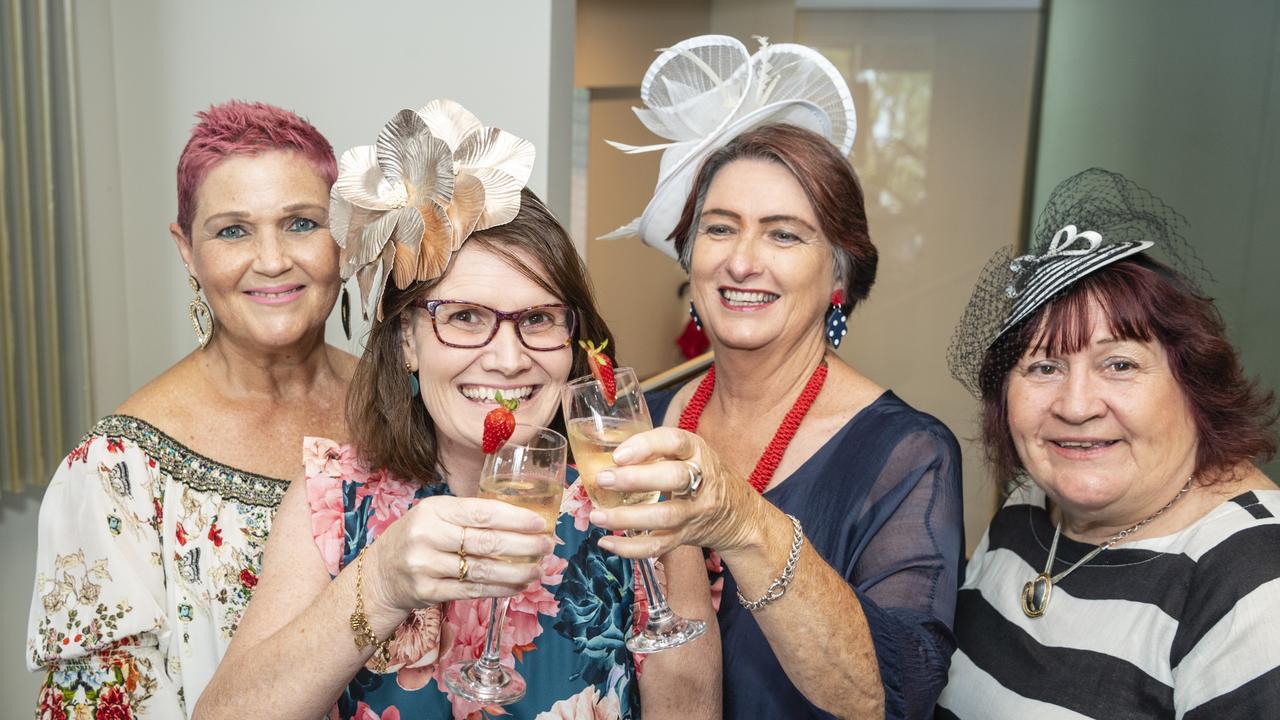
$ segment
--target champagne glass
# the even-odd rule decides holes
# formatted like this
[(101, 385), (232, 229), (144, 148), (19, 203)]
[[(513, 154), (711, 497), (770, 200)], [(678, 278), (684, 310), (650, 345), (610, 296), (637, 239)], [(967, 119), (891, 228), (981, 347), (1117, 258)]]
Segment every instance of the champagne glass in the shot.
[[(600, 488), (595, 480), (601, 471), (615, 467), (611, 454), (618, 445), (633, 435), (653, 428), (642, 391), (633, 368), (614, 368), (617, 393), (614, 404), (606, 402), (601, 384), (590, 376), (575, 380), (566, 387), (562, 399), (568, 437), (584, 486), (593, 505), (604, 508), (658, 502), (660, 491), (624, 492)], [(634, 625), (626, 641), (627, 648), (636, 653), (652, 653), (681, 646), (704, 634), (706, 622), (681, 617), (671, 610), (657, 581), (652, 558), (636, 561), (649, 602), (649, 619), (643, 629)]]
[[(513, 439), (485, 458), (479, 490), (479, 497), (500, 500), (538, 513), (547, 520), (548, 534), (554, 536), (563, 494), (567, 449), (566, 437), (545, 427), (517, 425)], [(445, 683), (453, 693), (468, 700), (488, 705), (504, 705), (516, 702), (525, 695), (526, 682), (518, 673), (501, 666), (499, 656), (500, 636), (510, 598), (493, 598), (484, 651), (479, 660), (456, 663), (445, 670)], [(538, 557), (500, 558), (510, 562), (538, 562)]]

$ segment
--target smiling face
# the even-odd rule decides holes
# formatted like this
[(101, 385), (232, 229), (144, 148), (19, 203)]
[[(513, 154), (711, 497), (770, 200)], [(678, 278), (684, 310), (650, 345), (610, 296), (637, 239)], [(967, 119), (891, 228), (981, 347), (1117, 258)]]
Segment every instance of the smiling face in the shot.
[(1020, 461), (1035, 482), (1067, 513), (1105, 515), (1126, 523), (1138, 521), (1161, 507), (1175, 489), (1181, 487), (1196, 465), (1197, 433), (1185, 394), (1170, 369), (1166, 352), (1158, 341), (1123, 340), (1113, 337), (1099, 303), (1089, 300), (1090, 338), (1080, 352), (1051, 354), (1032, 348), (1009, 373), (1006, 397), (1009, 427)]
[(768, 160), (740, 159), (726, 164), (710, 183), (701, 210), (690, 261), (691, 296), (712, 342), (736, 349), (754, 349), (777, 343), (790, 347), (809, 335), (820, 337), (820, 325), (833, 291), (840, 287), (833, 273), (833, 248), (820, 229), (818, 219), (800, 184), (785, 166)]
[[(419, 375), (421, 398), (436, 427), (437, 438), (443, 446), (480, 451), (484, 416), (497, 405), (494, 394), (500, 390), (504, 398), (521, 400), (515, 416), (519, 424), (547, 426), (560, 405), (560, 393), (568, 379), (573, 360), (571, 347), (548, 351), (531, 351), (521, 343), (511, 322), (502, 322), (492, 340), (481, 348), (456, 348), (443, 344), (433, 331), (432, 320), (426, 309), (411, 308), (401, 316), (405, 358)], [(479, 243), (469, 242), (454, 257), (449, 271), (424, 298), (464, 301), (508, 312), (561, 301)], [(516, 251), (524, 263), (541, 271), (539, 262), (527, 253)]]
[(328, 184), (312, 163), (301, 155), (290, 151), (272, 151), (254, 155), (233, 155), (212, 168), (196, 191), (196, 209), (189, 238), (176, 223), (169, 228), (189, 269), (200, 283), (218, 325), (215, 342), (223, 337), (271, 349), (286, 348), (322, 331), (339, 289), (338, 250), (328, 230)]

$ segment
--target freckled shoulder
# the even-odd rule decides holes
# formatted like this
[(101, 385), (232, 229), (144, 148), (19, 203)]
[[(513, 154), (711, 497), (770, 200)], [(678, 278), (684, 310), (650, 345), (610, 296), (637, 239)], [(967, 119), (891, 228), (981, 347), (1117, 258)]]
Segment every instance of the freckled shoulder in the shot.
[(204, 391), (207, 385), (197, 368), (194, 355), (188, 355), (137, 390), (115, 409), (114, 414), (136, 417), (157, 426), (166, 427), (184, 423), (188, 418), (190, 406), (204, 398)]
[(349, 383), (353, 376), (359, 360), (357, 356), (341, 348), (332, 345), (328, 345), (327, 350), (330, 360), (340, 377), (344, 383)]

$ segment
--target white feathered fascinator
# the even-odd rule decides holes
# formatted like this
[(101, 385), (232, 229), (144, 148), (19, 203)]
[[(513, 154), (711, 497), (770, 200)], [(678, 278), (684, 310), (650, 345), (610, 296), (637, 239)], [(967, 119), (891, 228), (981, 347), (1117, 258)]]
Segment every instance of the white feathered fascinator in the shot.
[(467, 110), (451, 100), (435, 100), (418, 110), (402, 110), (387, 122), (374, 145), (351, 148), (340, 157), (338, 176), (330, 195), (330, 223), (332, 236), (341, 249), (340, 272), (343, 280), (357, 275), (364, 317), (368, 319), (371, 306), (380, 320), (380, 301), (389, 277), (399, 288), (438, 277), (446, 270), (451, 256), (473, 232), (510, 222), (519, 211), (521, 195), (533, 168), (536, 150), (530, 142), (498, 129), (485, 127)]
[(824, 135), (847, 157), (852, 147), (856, 131), (855, 109), (847, 84), (836, 68), (816, 50), (798, 44), (771, 44), (759, 37), (760, 47), (753, 56), (735, 37), (708, 35), (689, 39), (663, 51), (646, 72), (641, 87), (642, 106), (633, 110), (648, 129), (671, 142), (645, 146), (632, 146), (610, 141), (610, 145), (630, 154), (662, 150), (659, 178), (655, 191), (641, 217), (601, 238), (608, 239), (638, 235), (643, 241), (675, 259), (676, 254), (670, 237), (692, 187), (693, 179), (706, 157), (744, 132), (771, 123), (789, 123)]

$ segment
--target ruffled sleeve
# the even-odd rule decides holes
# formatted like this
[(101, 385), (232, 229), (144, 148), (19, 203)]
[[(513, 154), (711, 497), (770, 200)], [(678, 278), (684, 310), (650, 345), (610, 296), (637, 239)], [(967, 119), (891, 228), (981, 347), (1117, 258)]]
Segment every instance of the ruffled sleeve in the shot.
[(860, 601), (872, 635), (885, 695), (887, 718), (932, 718), (934, 705), (945, 684), (956, 639), (951, 631), (963, 541), (959, 450), (953, 435), (937, 426), (908, 435), (889, 453), (870, 497), (875, 499), (864, 521), (872, 518), (877, 530), (869, 536), (853, 531), (861, 551), (856, 562), (844, 571)]
[(303, 444), (303, 457), (307, 499), (310, 510), (313, 538), (331, 576), (336, 576), (340, 572), (344, 543), (344, 473), (349, 472), (351, 463), (350, 450), (329, 439), (316, 437), (305, 437)]
[(40, 510), (36, 575), (27, 640), (29, 669), (48, 671), (40, 695), (39, 717), (173, 718), (186, 716), (179, 685), (171, 680), (165, 653), (172, 619), (167, 616), (165, 578), (161, 562), (164, 484), (156, 462), (131, 440), (92, 434), (61, 463), (48, 488)]

